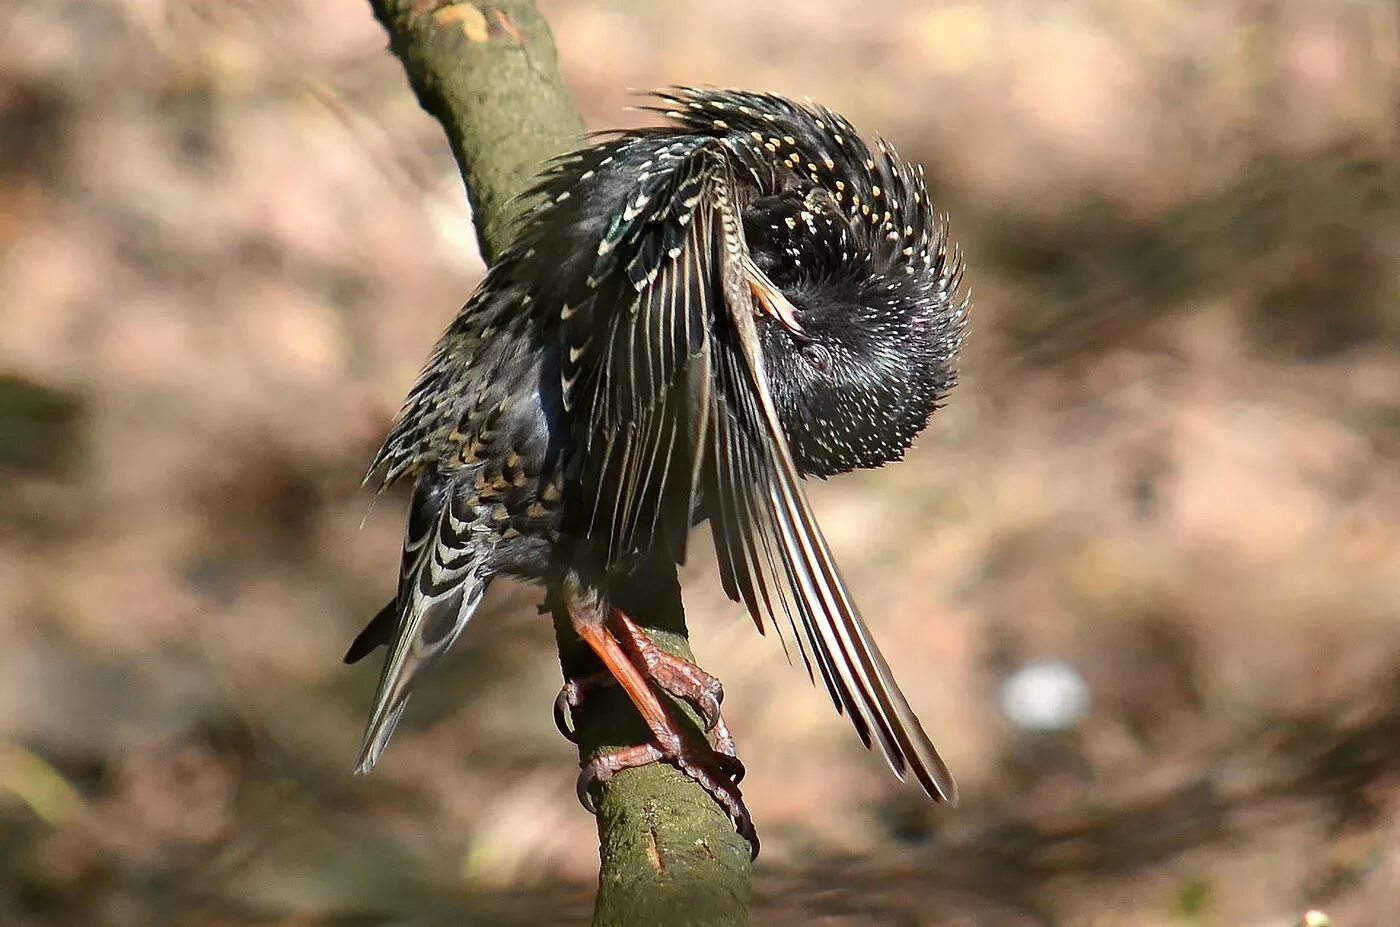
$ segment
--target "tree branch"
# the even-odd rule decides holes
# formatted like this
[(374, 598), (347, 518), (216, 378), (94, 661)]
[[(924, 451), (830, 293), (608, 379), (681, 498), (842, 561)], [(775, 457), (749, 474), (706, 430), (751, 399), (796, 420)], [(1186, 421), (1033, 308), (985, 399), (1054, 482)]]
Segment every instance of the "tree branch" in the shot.
[(441, 123), (460, 168), (472, 206), (484, 257), (491, 262), (507, 242), (509, 200), (524, 189), (543, 162), (577, 144), (584, 128), (560, 75), (553, 40), (546, 23), (528, 0), (493, 0), (489, 2), (444, 2), (440, 0), (369, 0), (375, 14), (390, 36), (390, 47), (402, 63), (421, 106)]
[[(576, 144), (583, 127), (561, 78), (550, 30), (528, 0), (369, 0), (422, 106), (442, 124), (462, 173), (473, 208), (483, 255), (492, 261), (507, 244), (510, 217), (506, 204), (524, 189), (542, 162)], [(746, 924), (751, 874), (750, 850), (724, 813), (698, 785), (671, 766), (659, 764), (618, 774), (603, 790), (598, 819), (601, 867), (594, 927), (663, 923), (672, 927)], [(675, 566), (663, 559), (644, 566), (612, 590), (613, 602), (648, 628), (659, 647), (691, 661)], [(576, 714), (581, 761), (609, 748), (644, 742), (649, 735), (629, 702), (615, 688), (594, 693)], [(598, 667), (570, 629), (566, 616), (554, 615), (561, 664), (568, 675), (584, 675)]]

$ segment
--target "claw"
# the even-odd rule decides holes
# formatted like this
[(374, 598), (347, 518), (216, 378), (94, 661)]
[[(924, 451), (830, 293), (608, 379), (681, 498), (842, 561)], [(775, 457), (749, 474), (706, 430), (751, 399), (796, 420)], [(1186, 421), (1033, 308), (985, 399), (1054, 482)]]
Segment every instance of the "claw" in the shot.
[(730, 781), (737, 786), (742, 782), (746, 774), (746, 769), (743, 763), (733, 754), (717, 752), (714, 758), (715, 764)]
[(568, 722), (573, 709), (579, 707), (588, 693), (597, 689), (618, 684), (616, 679), (605, 671), (574, 679), (566, 679), (554, 702), (553, 713), (556, 726), (562, 736), (573, 743), (578, 744), (576, 729)]
[(596, 816), (599, 812), (597, 804), (593, 797), (592, 786), (599, 781), (590, 764), (586, 764), (580, 770), (576, 783), (576, 792), (580, 805), (590, 814)]
[(713, 731), (720, 722), (720, 699), (706, 694), (697, 699), (694, 706), (702, 718), (706, 732)]
[(554, 701), (553, 710), (554, 721), (559, 732), (564, 738), (572, 743), (577, 744), (578, 740), (576, 730), (570, 726), (569, 717), (571, 705), (569, 698), (568, 683), (566, 682)]

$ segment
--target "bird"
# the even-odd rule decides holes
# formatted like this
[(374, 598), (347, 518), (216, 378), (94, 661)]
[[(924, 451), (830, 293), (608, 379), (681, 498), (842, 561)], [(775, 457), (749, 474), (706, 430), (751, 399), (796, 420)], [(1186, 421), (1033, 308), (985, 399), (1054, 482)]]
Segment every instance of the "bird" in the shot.
[[(462, 634), (494, 578), (508, 576), (540, 584), (604, 667), (603, 680), (620, 685), (648, 724), (652, 742), (595, 758), (580, 771), (580, 797), (623, 768), (670, 761), (701, 783), (757, 846), (737, 783), (743, 771), (718, 711), (722, 688), (714, 677), (654, 646), (639, 620), (613, 605), (610, 592), (648, 557), (682, 563), (693, 526), (709, 523), (723, 590), (820, 680), (867, 748), (877, 745), (900, 780), (912, 776), (933, 801), (956, 803), (955, 781), (900, 689), (843, 579), (801, 483), (898, 461), (950, 394), (970, 310), (963, 260), (929, 194), (922, 167), (902, 159), (882, 137), (869, 144), (845, 118), (828, 108), (767, 93), (691, 87), (657, 90), (647, 105), (665, 124), (603, 133), (545, 165), (525, 195), (508, 244), (436, 344), (370, 467), (366, 483), (412, 485), (396, 594), (353, 642), (344, 659), (353, 664), (380, 646), (388, 648), (356, 770), (367, 773), (378, 763), (417, 680)], [(687, 742), (657, 692), (693, 703), (716, 740), (713, 750)], [(590, 685), (567, 678), (558, 706), (576, 706)]]

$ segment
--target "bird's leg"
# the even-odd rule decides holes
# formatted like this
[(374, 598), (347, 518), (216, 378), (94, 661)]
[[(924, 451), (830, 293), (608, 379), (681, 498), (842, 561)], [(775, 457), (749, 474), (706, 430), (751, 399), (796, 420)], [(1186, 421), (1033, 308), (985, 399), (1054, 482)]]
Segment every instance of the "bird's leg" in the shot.
[(653, 743), (604, 753), (584, 763), (579, 777), (578, 790), (585, 807), (596, 810), (591, 798), (592, 785), (609, 781), (618, 771), (664, 760), (670, 762), (701, 785), (729, 815), (742, 835), (757, 848), (756, 833), (737, 784), (742, 775), (742, 765), (734, 758), (697, 745), (687, 735), (686, 725), (673, 719), (652, 686), (644, 663), (634, 658), (610, 630), (617, 610), (611, 609), (604, 615), (594, 615), (595, 608), (579, 602), (571, 603), (568, 612), (572, 626), (628, 695), (652, 734)]
[(737, 757), (733, 738), (721, 714), (721, 705), (724, 695), (723, 685), (718, 678), (708, 673), (695, 664), (660, 649), (639, 625), (619, 609), (613, 609), (609, 623), (634, 659), (640, 661), (651, 681), (668, 694), (691, 705), (700, 716), (715, 748), (730, 757)]
[[(614, 610), (608, 623), (635, 661), (639, 661), (650, 681), (670, 695), (691, 705), (701, 717), (714, 748), (727, 756), (738, 758), (734, 741), (720, 710), (724, 694), (722, 682), (693, 663), (668, 653), (655, 645), (645, 631), (620, 610)], [(617, 684), (617, 680), (606, 670), (566, 680), (554, 703), (554, 721), (562, 736), (576, 744), (577, 736), (568, 720), (572, 710), (578, 708), (590, 692)]]

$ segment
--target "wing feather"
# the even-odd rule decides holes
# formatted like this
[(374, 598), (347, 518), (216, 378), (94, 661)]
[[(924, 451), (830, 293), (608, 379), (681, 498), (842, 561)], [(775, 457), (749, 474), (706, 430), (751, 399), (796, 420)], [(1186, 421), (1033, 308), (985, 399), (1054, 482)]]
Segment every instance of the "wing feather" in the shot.
[[(716, 294), (709, 282), (717, 277), (714, 225), (697, 219), (724, 163), (718, 142), (708, 142), (669, 162), (669, 170), (652, 173), (623, 213), (626, 222), (601, 243), (588, 307), (565, 321), (564, 334), (568, 355), (564, 378), (574, 384), (570, 399), (587, 453), (580, 479), (591, 509), (582, 527), (585, 534), (605, 540), (609, 564), (650, 548), (661, 534), (679, 557), (684, 551), (684, 529), (674, 529), (664, 513), (680, 511), (683, 525), (698, 486), (698, 447), (708, 427), (709, 409), (699, 409), (695, 396), (708, 403), (708, 385), (690, 373), (708, 366), (709, 320), (716, 310)], [(584, 329), (602, 326), (607, 334), (594, 341)]]
[(801, 480), (771, 395), (755, 322), (754, 287), (777, 292), (748, 257), (731, 166), (718, 142), (698, 147), (652, 178), (629, 204), (626, 225), (601, 247), (595, 297), (585, 313), (594, 332), (607, 314), (603, 344), (591, 342), (583, 330), (564, 332), (575, 369), (564, 371), (584, 444), (589, 448), (580, 479), (583, 497), (593, 502), (585, 533), (606, 543), (611, 565), (651, 544), (663, 522), (683, 534), (697, 505), (710, 519), (725, 593), (745, 606), (761, 632), (771, 625), (791, 659), (785, 626), (811, 677), (819, 673), (834, 702), (867, 746), (877, 743), (900, 779), (911, 773), (934, 799), (956, 800), (952, 777), (914, 715), (852, 600), (801, 487)]
[(728, 317), (735, 338), (721, 349), (738, 353), (747, 382), (735, 390), (739, 411), (767, 439), (760, 442), (769, 514), (776, 527), (779, 557), (794, 584), (794, 597), (807, 637), (838, 707), (842, 707), (864, 742), (877, 741), (894, 771), (901, 778), (911, 772), (932, 797), (955, 802), (956, 788), (948, 770), (908, 704), (851, 597), (808, 502), (769, 389), (753, 315), (751, 287), (773, 287), (743, 254), (725, 270), (736, 279), (725, 285), (731, 301)]

